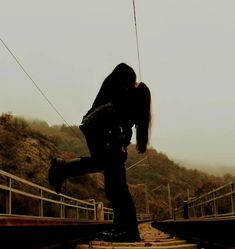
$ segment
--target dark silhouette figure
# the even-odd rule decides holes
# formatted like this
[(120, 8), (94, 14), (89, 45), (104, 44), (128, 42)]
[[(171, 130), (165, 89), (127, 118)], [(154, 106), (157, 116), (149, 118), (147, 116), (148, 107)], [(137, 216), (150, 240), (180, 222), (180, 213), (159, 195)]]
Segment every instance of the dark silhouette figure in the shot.
[(136, 75), (133, 69), (123, 62), (115, 67), (111, 73), (104, 81), (95, 99), (91, 108), (83, 118), (80, 128), (85, 136), (91, 157), (82, 157), (67, 161), (57, 158), (51, 159), (51, 166), (49, 170), (49, 183), (53, 186), (57, 193), (60, 193), (63, 182), (66, 178), (89, 173), (103, 172), (105, 184), (105, 193), (113, 209), (114, 214), (113, 229), (110, 231), (100, 233), (100, 239), (108, 241), (140, 241), (135, 206), (126, 181), (125, 162), (127, 158), (127, 148), (130, 143), (132, 136), (132, 128), (136, 128), (136, 147), (139, 153), (145, 153), (149, 140), (149, 133), (151, 121), (151, 95), (148, 87), (143, 83), (136, 83)]

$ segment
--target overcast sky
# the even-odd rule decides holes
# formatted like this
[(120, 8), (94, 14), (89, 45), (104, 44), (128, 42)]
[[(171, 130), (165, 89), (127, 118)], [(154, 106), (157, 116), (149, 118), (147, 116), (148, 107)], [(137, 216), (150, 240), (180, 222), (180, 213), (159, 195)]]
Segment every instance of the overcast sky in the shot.
[[(149, 86), (152, 94), (152, 110), (153, 120), (151, 144), (157, 151), (167, 154), (171, 159), (208, 166), (235, 166), (235, 45), (235, 0), (135, 0), (136, 8), (141, 64), (141, 80)], [(70, 125), (79, 125), (83, 116), (90, 107), (104, 79), (119, 62), (124, 62), (133, 67), (139, 78), (132, 1), (127, 0), (0, 0), (0, 37), (18, 58), (30, 75)], [(10, 111), (15, 115), (21, 115), (45, 120), (49, 125), (65, 123), (60, 116), (54, 111), (37, 89), (18, 66), (1, 42), (0, 45), (0, 113)]]

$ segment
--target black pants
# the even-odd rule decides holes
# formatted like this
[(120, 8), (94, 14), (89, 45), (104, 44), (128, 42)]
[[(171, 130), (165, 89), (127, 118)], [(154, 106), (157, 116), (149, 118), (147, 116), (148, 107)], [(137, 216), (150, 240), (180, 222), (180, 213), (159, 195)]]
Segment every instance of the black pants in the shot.
[(108, 145), (104, 138), (104, 134), (98, 132), (91, 134), (85, 134), (86, 140), (90, 151), (91, 157), (83, 157), (79, 159), (72, 160), (66, 163), (67, 172), (69, 173), (68, 177), (71, 176), (80, 175), (88, 173), (103, 172), (105, 181), (105, 191), (107, 199), (109, 200), (114, 212), (114, 220), (113, 224), (116, 229), (120, 230), (124, 229), (129, 231), (134, 234), (138, 234), (138, 227), (136, 217), (136, 211), (135, 206), (126, 181), (126, 175), (125, 164), (127, 157), (127, 153), (122, 150), (122, 146), (118, 143), (113, 142)]

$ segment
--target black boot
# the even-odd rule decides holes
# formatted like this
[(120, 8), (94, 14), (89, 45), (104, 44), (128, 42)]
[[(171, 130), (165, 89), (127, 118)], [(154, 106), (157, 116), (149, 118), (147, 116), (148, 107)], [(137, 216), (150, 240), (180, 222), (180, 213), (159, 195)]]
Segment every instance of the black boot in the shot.
[(51, 186), (53, 186), (57, 194), (61, 193), (61, 188), (64, 180), (67, 178), (78, 176), (89, 173), (94, 173), (101, 172), (102, 170), (102, 165), (97, 161), (90, 157), (77, 157), (77, 158), (69, 160), (64, 160), (60, 158), (53, 158), (51, 161), (51, 166), (48, 173), (48, 179)]
[(53, 187), (57, 194), (61, 193), (61, 188), (63, 183), (65, 179), (65, 177), (63, 173), (63, 167), (65, 164), (65, 160), (58, 158), (53, 158), (50, 163), (51, 163), (51, 165), (48, 172), (48, 178), (49, 184)]

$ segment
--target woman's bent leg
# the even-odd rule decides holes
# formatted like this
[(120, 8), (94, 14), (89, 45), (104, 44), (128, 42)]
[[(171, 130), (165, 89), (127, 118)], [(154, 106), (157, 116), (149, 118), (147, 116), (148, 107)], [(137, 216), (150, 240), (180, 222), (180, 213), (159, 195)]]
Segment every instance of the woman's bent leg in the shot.
[(65, 179), (72, 177), (80, 176), (81, 175), (91, 173), (96, 173), (102, 171), (102, 165), (100, 164), (94, 159), (90, 157), (79, 157), (81, 158), (77, 158), (70, 160), (65, 160), (57, 158), (52, 159), (51, 162), (51, 166), (48, 173), (48, 178), (50, 185), (52, 185), (57, 193), (59, 194), (61, 192), (61, 188), (63, 183)]

